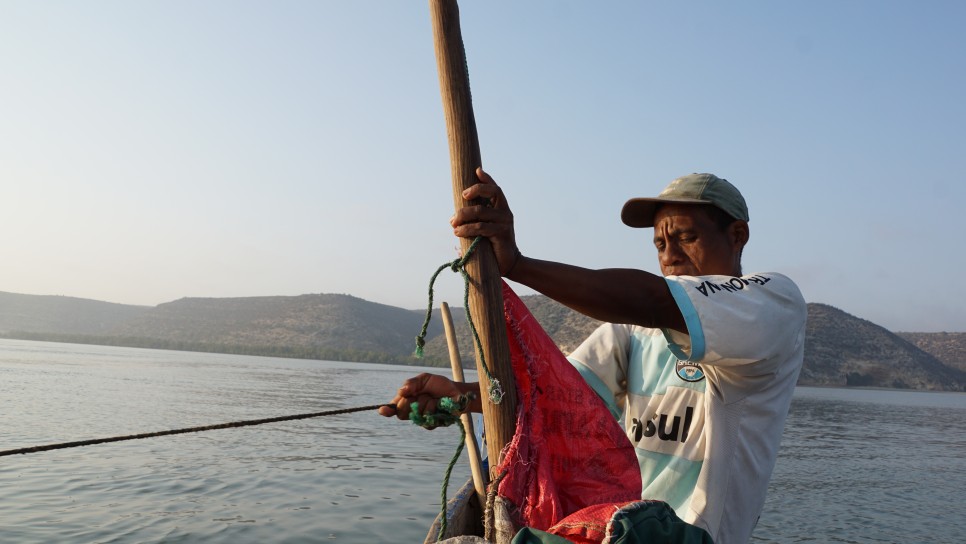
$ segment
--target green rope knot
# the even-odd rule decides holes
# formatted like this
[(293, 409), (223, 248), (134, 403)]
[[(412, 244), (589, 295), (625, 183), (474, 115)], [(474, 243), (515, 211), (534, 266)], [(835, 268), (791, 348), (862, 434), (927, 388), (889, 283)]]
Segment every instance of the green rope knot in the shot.
[(415, 358), (422, 358), (424, 354), (425, 339), (424, 335), (416, 336), (416, 348), (414, 354)]
[(444, 427), (459, 422), (460, 414), (464, 412), (470, 401), (477, 396), (471, 392), (461, 395), (455, 400), (450, 397), (444, 397), (439, 400), (436, 412), (427, 414), (418, 414), (418, 402), (411, 403), (411, 411), (409, 415), (410, 422), (428, 429), (434, 429), (438, 427)]
[(434, 296), (434, 285), (438, 276), (444, 269), (449, 268), (453, 271), (461, 274), (464, 281), (464, 308), (467, 320), (473, 336), (481, 366), (490, 384), (488, 393), (492, 404), (500, 404), (504, 396), (504, 392), (499, 381), (492, 376), (488, 368), (479, 335), (469, 309), (469, 294), (470, 278), (465, 268), (466, 263), (483, 237), (477, 237), (472, 242), (463, 256), (440, 266), (432, 276), (429, 283), (427, 312), (421, 330), (416, 339), (416, 348), (414, 354), (415, 358), (422, 358), (424, 354), (425, 338), (432, 315)]
[(468, 405), (476, 396), (472, 391), (461, 395), (455, 400), (450, 397), (444, 397), (439, 400), (436, 413), (418, 415), (418, 402), (411, 403), (411, 410), (409, 418), (413, 423), (428, 429), (433, 429), (440, 426), (448, 426), (455, 423), (460, 430), (460, 439), (455, 453), (450, 460), (445, 471), (441, 492), (441, 525), (436, 541), (440, 541), (445, 533), (448, 521), (446, 516), (447, 500), (447, 490), (452, 471), (463, 451), (466, 438), (466, 430), (459, 415), (466, 409)]

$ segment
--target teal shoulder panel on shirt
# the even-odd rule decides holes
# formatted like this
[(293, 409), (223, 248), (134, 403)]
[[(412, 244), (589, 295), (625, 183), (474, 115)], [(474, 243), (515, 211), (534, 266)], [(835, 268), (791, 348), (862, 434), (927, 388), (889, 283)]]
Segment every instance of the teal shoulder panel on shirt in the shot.
[(676, 344), (670, 343), (669, 348), (675, 356), (682, 360), (688, 360), (694, 362), (699, 362), (704, 358), (706, 347), (704, 334), (698, 314), (690, 298), (687, 294), (683, 285), (669, 278), (665, 278), (673, 297), (684, 318), (691, 341), (691, 353), (689, 358)]

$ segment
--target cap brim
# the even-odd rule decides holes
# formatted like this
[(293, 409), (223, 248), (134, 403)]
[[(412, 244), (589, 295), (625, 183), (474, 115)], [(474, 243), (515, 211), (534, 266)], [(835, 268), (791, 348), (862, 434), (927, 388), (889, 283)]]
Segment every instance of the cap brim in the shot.
[(657, 209), (662, 204), (667, 203), (690, 204), (711, 204), (710, 201), (699, 199), (677, 198), (632, 198), (625, 203), (621, 212), (621, 218), (624, 224), (636, 228), (649, 228), (654, 226), (654, 220)]

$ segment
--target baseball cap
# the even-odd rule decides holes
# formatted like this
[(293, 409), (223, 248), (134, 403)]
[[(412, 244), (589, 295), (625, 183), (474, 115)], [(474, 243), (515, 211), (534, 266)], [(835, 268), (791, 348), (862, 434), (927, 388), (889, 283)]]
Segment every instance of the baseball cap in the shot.
[(709, 204), (717, 207), (736, 219), (748, 221), (749, 217), (747, 206), (741, 193), (728, 181), (709, 173), (694, 173), (673, 180), (656, 198), (632, 198), (625, 203), (621, 212), (621, 219), (628, 226), (638, 228), (654, 227), (654, 214), (662, 203)]

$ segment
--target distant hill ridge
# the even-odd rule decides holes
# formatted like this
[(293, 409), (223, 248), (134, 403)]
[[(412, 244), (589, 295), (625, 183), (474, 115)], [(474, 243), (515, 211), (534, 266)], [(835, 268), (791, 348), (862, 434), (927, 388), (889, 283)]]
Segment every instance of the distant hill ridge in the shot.
[(947, 365), (966, 372), (966, 332), (949, 332), (929, 333), (897, 332), (896, 334), (926, 352), (931, 354)]
[[(424, 311), (403, 309), (340, 294), (318, 294), (233, 298), (185, 298), (153, 307), (126, 305), (70, 297), (29, 295), (0, 292), (0, 337), (156, 348), (367, 362), (448, 366), (447, 349), (437, 309), (428, 331), (424, 359), (413, 359), (414, 339), (423, 322)], [(966, 351), (966, 333), (895, 333), (826, 304), (809, 303), (805, 361), (799, 384), (823, 386), (858, 386), (960, 391), (966, 391), (963, 355)], [(521, 297), (563, 352), (568, 353), (600, 324), (540, 294)], [(473, 346), (462, 308), (452, 309), (464, 366), (474, 366)]]
[(147, 306), (126, 305), (73, 297), (50, 295), (31, 295), (0, 292), (0, 332), (9, 331), (25, 331), (45, 333), (64, 333), (84, 335), (94, 335), (107, 334), (116, 327), (153, 309)]
[(966, 391), (966, 372), (943, 363), (933, 355), (924, 351), (900, 336), (873, 323), (856, 317), (829, 305), (812, 303), (808, 307), (808, 318), (806, 330), (805, 361), (798, 383), (807, 385), (862, 386), (961, 391)]
[[(392, 357), (405, 357), (412, 351), (414, 335), (419, 331), (423, 317), (417, 312), (367, 301), (350, 295), (328, 294), (311, 294), (289, 297), (205, 298), (186, 298), (163, 304), (117, 327), (112, 333), (123, 336), (146, 337), (202, 343), (232, 345), (312, 347), (327, 350), (355, 351), (361, 353), (385, 353)], [(431, 333), (435, 336), (442, 331), (441, 323), (435, 323)]]

